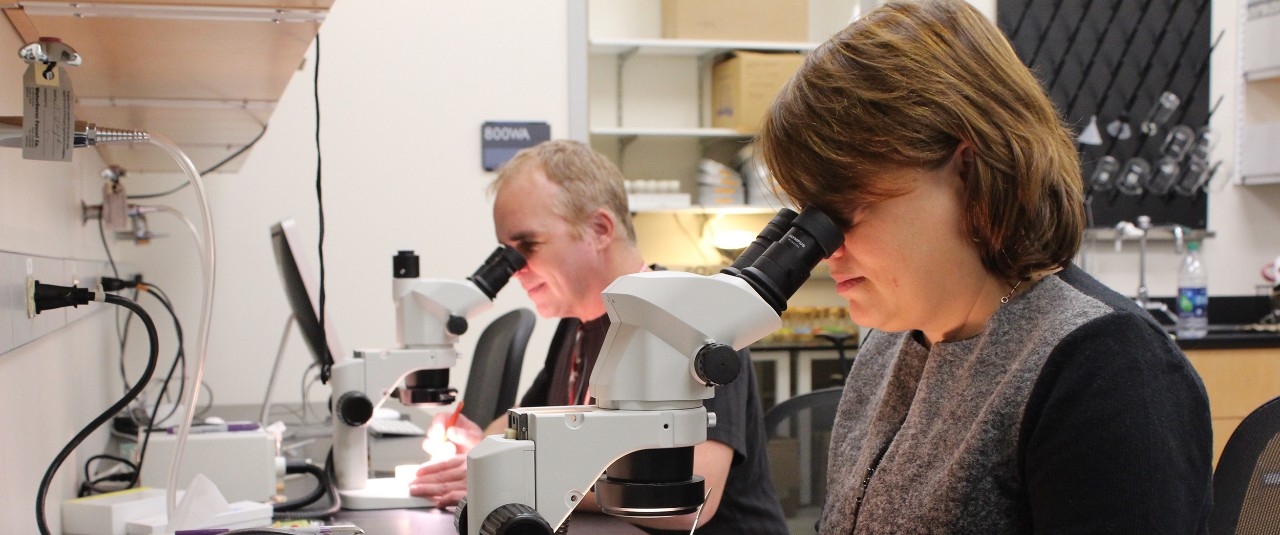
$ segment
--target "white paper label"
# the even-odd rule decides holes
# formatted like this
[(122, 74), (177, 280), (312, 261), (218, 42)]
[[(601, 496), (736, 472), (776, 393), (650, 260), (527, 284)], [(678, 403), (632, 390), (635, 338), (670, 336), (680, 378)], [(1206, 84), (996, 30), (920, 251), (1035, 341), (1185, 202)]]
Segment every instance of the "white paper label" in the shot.
[(69, 80), (62, 67), (36, 64), (30, 64), (24, 75), (24, 138), (23, 155), (24, 159), (56, 161), (70, 161), (74, 140), (74, 129), (73, 96)]

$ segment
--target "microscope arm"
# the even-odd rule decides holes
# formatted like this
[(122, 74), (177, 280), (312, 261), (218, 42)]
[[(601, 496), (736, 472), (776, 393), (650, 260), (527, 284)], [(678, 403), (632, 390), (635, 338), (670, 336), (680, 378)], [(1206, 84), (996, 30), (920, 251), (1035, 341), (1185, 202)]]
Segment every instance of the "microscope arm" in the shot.
[(457, 354), (452, 347), (430, 349), (357, 350), (354, 358), (342, 361), (333, 367), (331, 384), (333, 393), (333, 442), (335, 470), (341, 491), (364, 489), (368, 482), (368, 422), (376, 408), (381, 406), (407, 374), (413, 371), (431, 369), (448, 369), (456, 363)]
[(706, 276), (669, 271), (639, 273), (619, 278), (602, 292), (610, 317), (610, 328), (589, 384), (599, 407), (610, 409), (668, 409), (701, 406), (703, 400), (715, 395), (710, 382), (721, 384), (732, 381), (736, 371), (726, 380), (715, 381), (712, 353), (719, 353), (719, 362), (736, 370), (740, 362), (737, 351), (780, 327), (780, 316), (742, 279), (725, 275)]
[(334, 469), (344, 509), (375, 509), (434, 506), (430, 500), (409, 496), (407, 486), (393, 479), (369, 479), (368, 424), (375, 410), (395, 392), (404, 405), (440, 405), (454, 402), (456, 391), (448, 385), (448, 371), (458, 360), (455, 344), (468, 327), (467, 320), (492, 306), (492, 300), (513, 274), (525, 267), (525, 260), (512, 248), (500, 245), (466, 281), (419, 278), (419, 257), (410, 250), (398, 251), (392, 262), (392, 296), (396, 306), (396, 349), (356, 351), (354, 358), (339, 362), (332, 367), (333, 457)]
[[(529, 504), (556, 529), (564, 522), (608, 466), (628, 453), (644, 449), (694, 446), (705, 441), (709, 416), (704, 407), (672, 410), (632, 411), (604, 410), (591, 406), (512, 409), (511, 418), (518, 427), (513, 435), (525, 430), (526, 439), (515, 439), (496, 436), (489, 437), (468, 453), (468, 502), (476, 504), (494, 504), (499, 507), (532, 509)], [(476, 532), (493, 509), (486, 507), (466, 507), (467, 522), (476, 529), (460, 530), (460, 533)]]
[(589, 384), (597, 406), (510, 410), (510, 427), (504, 436), (490, 436), (468, 453), (468, 497), (456, 514), (460, 535), (494, 535), (511, 532), (554, 534), (593, 484), (604, 513), (641, 517), (676, 516), (694, 512), (705, 502), (704, 478), (693, 474), (694, 446), (706, 441), (706, 429), (716, 423), (701, 402), (715, 395), (713, 386), (734, 381), (743, 363), (736, 351), (776, 329), (787, 302), (821, 259), (830, 256), (844, 241), (838, 225), (818, 209), (810, 207), (798, 215), (789, 210), (780, 211), (752, 245), (726, 271), (710, 277), (678, 272), (645, 272), (621, 276), (601, 293), (611, 323)]

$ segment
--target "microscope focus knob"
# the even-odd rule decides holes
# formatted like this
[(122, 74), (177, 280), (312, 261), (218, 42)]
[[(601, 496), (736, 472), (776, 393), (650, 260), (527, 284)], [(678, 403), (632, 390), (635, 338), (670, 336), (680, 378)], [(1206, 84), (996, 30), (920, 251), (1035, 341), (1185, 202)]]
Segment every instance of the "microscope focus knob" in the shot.
[(337, 407), (336, 413), (345, 424), (353, 427), (357, 427), (363, 425), (369, 421), (372, 417), (374, 410), (372, 402), (361, 392), (353, 391), (342, 394), (336, 403)]
[(529, 535), (552, 535), (553, 531), (548, 522), (531, 507), (520, 503), (511, 503), (499, 507), (488, 514), (478, 532), (483, 535), (508, 535), (512, 534)]
[(446, 322), (446, 330), (451, 334), (460, 336), (468, 330), (468, 323), (465, 317), (454, 315), (450, 315)]
[(730, 346), (718, 343), (711, 343), (703, 346), (698, 352), (694, 359), (695, 371), (698, 377), (709, 386), (715, 386), (727, 384), (736, 379), (741, 369), (741, 359), (739, 353)]

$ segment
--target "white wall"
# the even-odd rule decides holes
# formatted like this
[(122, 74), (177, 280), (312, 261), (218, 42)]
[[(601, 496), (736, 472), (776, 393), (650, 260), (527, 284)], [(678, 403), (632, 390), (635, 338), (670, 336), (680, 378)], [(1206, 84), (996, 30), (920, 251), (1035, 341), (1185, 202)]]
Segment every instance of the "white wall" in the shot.
[[(0, 429), (3, 433), (0, 458), (0, 518), (5, 519), (5, 532), (36, 533), (35, 509), (36, 491), (45, 469), (70, 438), (122, 394), (111, 324), (111, 305), (94, 304), (97, 310), (53, 333), (0, 355)], [(95, 226), (81, 226), (80, 201), (100, 202), (101, 187), (97, 172), (104, 166), (96, 153), (89, 149), (75, 150), (73, 163), (22, 160), (19, 149), (0, 149), (0, 250), (43, 258), (41, 265), (56, 259), (105, 260)], [(24, 315), (12, 316), (14, 302), (21, 302), (20, 288), (25, 284), (25, 268), (19, 273), (1, 268), (6, 278), (0, 282), (0, 338), (7, 339), (14, 329), (30, 328), (31, 322)], [(99, 433), (88, 439), (60, 470), (49, 495), (49, 503), (57, 504), (73, 494), (83, 458), (102, 451), (105, 434)], [(0, 115), (22, 115), (21, 77), (26, 66), (14, 55), (5, 55), (0, 67)], [(0, 50), (14, 51), (23, 44), (12, 31), (0, 31)], [(67, 284), (61, 273), (35, 273), (44, 283)], [(48, 508), (50, 526), (60, 527), (58, 506)], [(65, 311), (50, 311), (45, 314), (56, 315)]]
[[(411, 0), (347, 1), (337, 3), (322, 28), (320, 86), (327, 232), (326, 249), (328, 308), (345, 348), (394, 346), (394, 307), (390, 297), (390, 257), (399, 249), (414, 249), (422, 256), (424, 276), (460, 278), (470, 275), (496, 245), (485, 188), (493, 175), (480, 169), (479, 126), (489, 120), (547, 121), (555, 137), (567, 136), (566, 10), (563, 2), (428, 3)], [(314, 111), (312, 96), (314, 48), (284, 94), (268, 131), (239, 172), (206, 176), (216, 230), (219, 265), (206, 380), (219, 403), (259, 403), (288, 311), (269, 246), (268, 228), (279, 219), (296, 218), (304, 237), (316, 238)], [(1, 428), (8, 433), (0, 450), (0, 515), (12, 532), (35, 533), (34, 492), (44, 468), (71, 435), (120, 394), (111, 313), (98, 313), (0, 357)], [(79, 203), (100, 203), (102, 161), (92, 151), (78, 151), (72, 164), (22, 161), (18, 151), (0, 149), (0, 249), (57, 258), (106, 259), (94, 226), (81, 227)], [(113, 241), (113, 252), (171, 295), (183, 321), (192, 356), (200, 300), (197, 250), (185, 225), (177, 218), (157, 213), (149, 218), (154, 232), (169, 235), (143, 247)], [(277, 389), (277, 401), (299, 401), (298, 380), (310, 357), (295, 330)], [(85, 443), (65, 465), (49, 499), (53, 505), (72, 495), (82, 459), (104, 449), (101, 433)], [(501, 293), (494, 308), (477, 318), (458, 349), (469, 356), (479, 329), (507, 309), (532, 305), (515, 285)], [(21, 115), (20, 76), (25, 65), (15, 60), (0, 62), (9, 83), (0, 85), (0, 115)], [(132, 193), (156, 191), (186, 180), (178, 175), (129, 175), (126, 184)], [(536, 373), (555, 324), (544, 320), (535, 333), (523, 385)], [(171, 205), (200, 221), (190, 190), (148, 203)], [(135, 321), (129, 369), (140, 371), (145, 347)], [(173, 337), (164, 313), (158, 313), (164, 357), (172, 354)], [(453, 385), (465, 385), (468, 359), (453, 370)], [(21, 44), (7, 31), (0, 48), (15, 51)], [(57, 505), (51, 507), (51, 526), (59, 526)], [(17, 284), (6, 279), (4, 295)]]
[[(414, 249), (421, 257), (423, 276), (461, 279), (471, 274), (497, 245), (485, 188), (494, 175), (481, 169), (479, 130), (484, 121), (544, 121), (550, 123), (553, 137), (567, 137), (566, 11), (564, 2), (522, 2), (446, 3), (409, 0), (349, 1), (338, 1), (321, 28), (319, 97), (321, 106), (327, 310), (345, 350), (395, 346), (395, 319), (391, 291), (391, 257), (400, 249)], [(317, 234), (313, 78), (315, 62), (314, 45), (272, 116), (270, 127), (239, 172), (205, 176), (215, 222), (218, 264), (215, 302), (206, 378), (218, 404), (260, 404), (288, 310), (270, 248), (269, 226), (284, 218), (296, 218), (301, 235), (313, 244)], [(157, 214), (150, 225), (171, 237), (144, 247), (124, 247), (147, 278), (162, 286), (176, 301), (189, 331), (194, 331), (198, 310), (198, 269), (188, 232), (180, 221)], [(532, 307), (515, 280), (498, 297), (494, 308), (475, 319), (458, 347), (464, 358), (451, 372), (452, 385), (465, 386), (470, 354), (480, 330), (499, 314), (518, 306)], [(299, 379), (312, 358), (295, 330), (273, 395), (276, 401), (299, 401)], [(540, 321), (530, 346), (525, 385), (539, 367), (555, 322)], [(149, 175), (130, 180), (131, 191), (155, 191), (184, 180), (178, 175)], [(196, 217), (192, 196), (186, 192), (162, 199)], [(327, 398), (327, 388), (312, 389), (312, 401)], [(313, 251), (307, 260), (316, 272), (319, 260)]]

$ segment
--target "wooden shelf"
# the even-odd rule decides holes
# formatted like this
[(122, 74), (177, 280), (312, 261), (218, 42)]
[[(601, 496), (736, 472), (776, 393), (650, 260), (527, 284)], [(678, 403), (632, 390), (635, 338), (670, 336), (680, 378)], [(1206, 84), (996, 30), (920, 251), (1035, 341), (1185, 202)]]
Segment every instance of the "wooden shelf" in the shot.
[[(165, 136), (177, 144), (201, 171), (250, 143), (265, 128), (274, 107), (302, 60), (334, 0), (236, 0), (216, 5), (176, 0), (119, 0), (79, 4), (48, 2), (18, 2), (4, 12), (24, 44), (45, 36), (57, 37), (83, 57), (83, 65), (67, 68), (77, 99), (75, 118), (109, 128), (142, 130)], [(160, 149), (103, 144), (98, 149), (106, 163), (121, 166), (130, 172), (176, 172), (178, 168)], [(232, 172), (238, 168), (243, 155), (221, 169)]]

